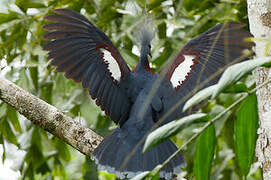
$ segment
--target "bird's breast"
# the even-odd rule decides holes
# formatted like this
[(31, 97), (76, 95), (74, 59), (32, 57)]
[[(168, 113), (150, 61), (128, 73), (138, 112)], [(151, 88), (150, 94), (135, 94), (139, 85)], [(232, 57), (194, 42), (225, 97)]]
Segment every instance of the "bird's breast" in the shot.
[(133, 104), (136, 100), (141, 91), (146, 88), (149, 83), (151, 83), (154, 77), (152, 73), (131, 73), (128, 78), (127, 77), (124, 84), (125, 86), (126, 92), (129, 98), (131, 99), (132, 103)]

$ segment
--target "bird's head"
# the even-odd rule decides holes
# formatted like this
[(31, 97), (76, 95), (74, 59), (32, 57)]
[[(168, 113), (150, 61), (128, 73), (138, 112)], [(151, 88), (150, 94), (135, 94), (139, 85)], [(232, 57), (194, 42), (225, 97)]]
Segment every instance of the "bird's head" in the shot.
[(154, 31), (152, 24), (152, 22), (149, 18), (142, 23), (142, 24), (141, 28), (139, 32), (139, 38), (141, 50), (140, 53), (141, 56), (145, 56), (150, 55), (151, 58), (151, 42), (154, 37), (155, 32)]
[(141, 53), (140, 51), (141, 56), (147, 56), (148, 55), (152, 58), (151, 50), (151, 46), (150, 41), (149, 43), (143, 44), (141, 46)]
[(141, 66), (146, 68), (146, 66), (149, 67), (148, 56), (152, 57), (151, 50), (151, 42), (154, 37), (155, 33), (152, 23), (152, 20), (148, 18), (147, 17), (141, 25), (140, 23), (140, 29), (138, 32), (137, 38), (140, 46), (140, 60), (138, 66), (139, 67)]

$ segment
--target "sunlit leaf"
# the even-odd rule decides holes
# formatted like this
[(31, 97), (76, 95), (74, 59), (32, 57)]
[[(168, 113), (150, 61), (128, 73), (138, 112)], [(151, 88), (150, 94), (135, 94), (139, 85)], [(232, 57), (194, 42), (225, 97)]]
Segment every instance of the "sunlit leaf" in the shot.
[(194, 158), (194, 169), (195, 179), (198, 180), (208, 180), (210, 175), (212, 164), (213, 159), (214, 155), (215, 141), (215, 128), (213, 124), (212, 123), (198, 138), (196, 144), (196, 150)]
[(208, 87), (198, 92), (191, 98), (186, 102), (183, 108), (183, 112), (195, 105), (199, 104), (199, 103), (208, 98), (212, 95), (213, 92), (216, 87), (216, 85), (214, 85), (209, 87)]
[(213, 92), (212, 98), (216, 97), (217, 95), (227, 87), (232, 84), (239, 80), (241, 77), (250, 72), (257, 67), (262, 65), (266, 63), (271, 61), (271, 58), (269, 57), (264, 57), (259, 58), (256, 58), (252, 60), (245, 61), (237, 64), (235, 64), (226, 69), (224, 73), (222, 75), (217, 85), (216, 89), (214, 89), (214, 94)]
[(146, 139), (143, 149), (143, 153), (144, 152), (158, 144), (164, 140), (176, 134), (180, 131), (181, 131), (184, 126), (189, 124), (195, 121), (196, 120), (207, 118), (209, 117), (205, 114), (201, 113), (198, 114), (195, 114), (187, 116), (178, 120), (173, 121), (162, 126), (150, 133)]
[(234, 122), (235, 147), (235, 152), (237, 157), (237, 161), (240, 168), (242, 172), (243, 176), (247, 176), (248, 173), (251, 165), (253, 161), (256, 141), (257, 136), (258, 122), (258, 121), (257, 98), (255, 93), (246, 98), (241, 104), (237, 112), (237, 118)]

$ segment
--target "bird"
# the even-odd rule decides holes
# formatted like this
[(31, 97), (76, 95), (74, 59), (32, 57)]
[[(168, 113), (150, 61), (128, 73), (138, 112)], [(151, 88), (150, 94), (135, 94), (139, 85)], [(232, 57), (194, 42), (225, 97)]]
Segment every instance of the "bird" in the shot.
[[(55, 9), (53, 14), (47, 15), (45, 19), (52, 22), (43, 27), (47, 32), (43, 38), (50, 41), (44, 46), (44, 50), (49, 51), (47, 59), (52, 59), (50, 64), (56, 67), (56, 72), (65, 72), (65, 77), (81, 83), (83, 87), (87, 89), (91, 97), (101, 109), (117, 126), (112, 132), (108, 134), (94, 151), (92, 157), (98, 165), (98, 169), (114, 173), (120, 178), (132, 178), (140, 173), (154, 169), (158, 164), (162, 164), (167, 158), (177, 150), (176, 146), (169, 138), (146, 152), (142, 153), (143, 143), (140, 143), (155, 125), (160, 126), (189, 114), (182, 111), (185, 101), (198, 91), (217, 82), (224, 69), (235, 62), (245, 60), (244, 51), (250, 50), (255, 44), (244, 40), (252, 36), (249, 31), (242, 29), (243, 24), (235, 22), (227, 22), (218, 24), (187, 42), (174, 58), (170, 59), (168, 63), (155, 73), (151, 70), (149, 59), (151, 59), (151, 42), (155, 35), (148, 23), (143, 24), (139, 32), (140, 56), (137, 66), (132, 70), (127, 64), (118, 50), (104, 32), (89, 21), (86, 17), (75, 11), (67, 9)], [(179, 153), (160, 170), (159, 178), (170, 179), (182, 170), (186, 165), (183, 155)]]

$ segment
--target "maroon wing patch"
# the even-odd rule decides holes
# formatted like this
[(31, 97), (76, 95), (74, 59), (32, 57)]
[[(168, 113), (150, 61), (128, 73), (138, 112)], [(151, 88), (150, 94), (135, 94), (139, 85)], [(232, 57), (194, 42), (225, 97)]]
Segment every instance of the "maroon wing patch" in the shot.
[[(163, 89), (161, 86), (159, 90), (164, 109), (160, 112), (159, 111), (158, 119), (167, 113), (167, 118), (166, 118), (164, 123), (180, 118), (186, 113), (182, 113), (182, 109), (185, 101), (195, 94), (199, 90), (216, 83), (224, 70), (233, 63), (239, 62), (248, 58), (249, 54), (252, 55), (252, 53), (243, 53), (246, 49), (251, 50), (255, 43), (247, 42), (245, 39), (253, 36), (248, 31), (240, 29), (243, 25), (239, 23), (230, 22), (228, 23), (219, 24), (189, 41), (172, 61), (167, 65), (163, 67), (159, 73), (165, 77), (165, 81), (174, 87), (175, 91), (170, 88)], [(168, 114), (169, 109), (171, 113)]]
[[(238, 62), (247, 58), (248, 56), (243, 53), (246, 48), (250, 50), (254, 43), (248, 42), (245, 39), (252, 36), (249, 32), (244, 30), (240, 29), (243, 25), (239, 23), (230, 22), (228, 23), (218, 24), (204, 33), (200, 35), (188, 42), (173, 61), (166, 67), (161, 71), (166, 71), (166, 78), (173, 86), (177, 91), (181, 88), (184, 83), (188, 82), (193, 90), (197, 83), (202, 83), (208, 79), (209, 82), (205, 82), (207, 86), (209, 83), (213, 84), (217, 80), (219, 76), (226, 67), (234, 63)], [(190, 81), (191, 76), (193, 73), (193, 76), (197, 76), (196, 81)]]

